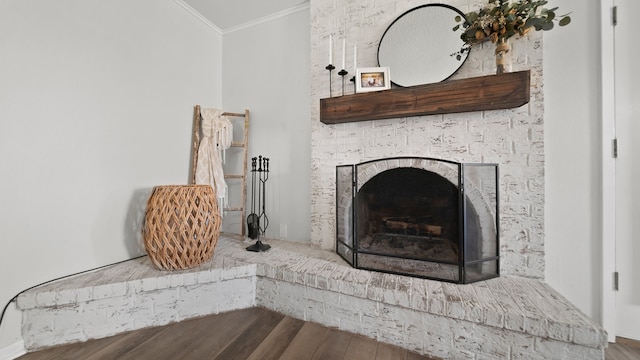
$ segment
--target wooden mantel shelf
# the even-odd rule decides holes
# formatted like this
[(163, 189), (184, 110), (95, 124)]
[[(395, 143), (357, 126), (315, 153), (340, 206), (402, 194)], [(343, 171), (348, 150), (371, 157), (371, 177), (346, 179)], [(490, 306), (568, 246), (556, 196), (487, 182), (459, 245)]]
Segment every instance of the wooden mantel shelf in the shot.
[(528, 103), (530, 98), (530, 71), (515, 72), (484, 76), (402, 88), (397, 88), (376, 92), (361, 93), (322, 99), (320, 101), (320, 121), (326, 124), (335, 124), (339, 123), (440, 114), (515, 108)]

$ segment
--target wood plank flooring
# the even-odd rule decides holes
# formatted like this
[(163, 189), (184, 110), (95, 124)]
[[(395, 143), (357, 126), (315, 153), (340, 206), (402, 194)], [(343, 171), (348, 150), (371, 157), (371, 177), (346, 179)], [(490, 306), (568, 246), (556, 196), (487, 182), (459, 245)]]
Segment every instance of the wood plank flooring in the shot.
[(618, 337), (615, 344), (610, 343), (608, 347), (605, 352), (605, 360), (640, 360), (640, 341), (636, 341)]
[(102, 339), (52, 348), (26, 354), (17, 359), (24, 360), (82, 359), (91, 360), (104, 359), (169, 360), (183, 359), (258, 360), (278, 359), (283, 360), (347, 360), (428, 360), (433, 358), (423, 356), (361, 336), (299, 320), (261, 308), (253, 308), (199, 318), (165, 326), (134, 331)]
[[(201, 360), (206, 359), (229, 360), (341, 360), (428, 360), (433, 358), (419, 355), (400, 348), (374, 341), (365, 337), (299, 320), (261, 308), (252, 308), (183, 321), (179, 323), (134, 331), (107, 338), (52, 348), (26, 354), (17, 359), (24, 360), (103, 360), (110, 359), (163, 360), (190, 359)], [(606, 360), (640, 360), (640, 342), (619, 338), (615, 344), (609, 344), (605, 357)]]

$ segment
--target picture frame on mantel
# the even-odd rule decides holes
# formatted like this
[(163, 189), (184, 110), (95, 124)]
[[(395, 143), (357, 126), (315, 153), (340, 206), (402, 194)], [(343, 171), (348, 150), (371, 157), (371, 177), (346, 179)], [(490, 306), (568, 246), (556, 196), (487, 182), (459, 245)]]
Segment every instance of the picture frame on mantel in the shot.
[(365, 68), (356, 68), (356, 93), (370, 92), (375, 91), (387, 90), (391, 88), (390, 70), (389, 67), (365, 67)]

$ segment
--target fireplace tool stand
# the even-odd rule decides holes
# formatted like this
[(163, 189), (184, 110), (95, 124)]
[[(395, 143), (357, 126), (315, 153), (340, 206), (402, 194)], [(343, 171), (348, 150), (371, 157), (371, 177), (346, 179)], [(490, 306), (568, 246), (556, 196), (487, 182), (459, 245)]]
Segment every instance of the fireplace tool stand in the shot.
[[(269, 171), (269, 159), (260, 156), (252, 158), (252, 190), (251, 213), (247, 218), (248, 234), (249, 238), (257, 240), (255, 244), (246, 248), (247, 251), (260, 252), (269, 250), (271, 246), (260, 241), (260, 236), (264, 236), (269, 222), (268, 218), (265, 211), (265, 186), (268, 179)], [(256, 173), (258, 173), (257, 195), (258, 203), (258, 210), (260, 214), (256, 214)]]

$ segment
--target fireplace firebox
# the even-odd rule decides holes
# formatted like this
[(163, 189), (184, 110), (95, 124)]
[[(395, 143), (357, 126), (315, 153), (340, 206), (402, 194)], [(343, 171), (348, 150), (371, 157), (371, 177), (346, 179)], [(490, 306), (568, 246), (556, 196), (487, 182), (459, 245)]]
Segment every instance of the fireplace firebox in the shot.
[(459, 283), (470, 283), (499, 276), (498, 164), (467, 164), (431, 158), (415, 157), (396, 157), (369, 161), (353, 165), (341, 165), (336, 167), (336, 195), (337, 237), (336, 252), (346, 261), (356, 268)]

